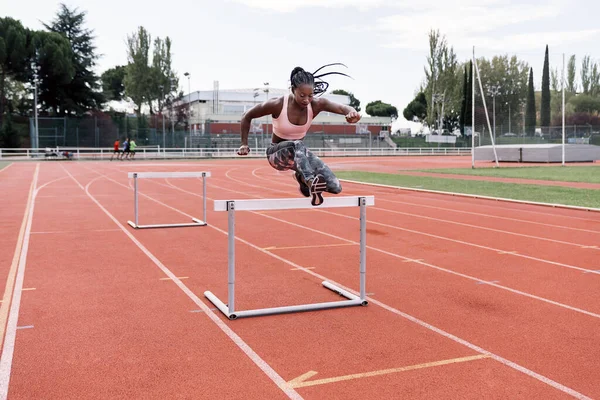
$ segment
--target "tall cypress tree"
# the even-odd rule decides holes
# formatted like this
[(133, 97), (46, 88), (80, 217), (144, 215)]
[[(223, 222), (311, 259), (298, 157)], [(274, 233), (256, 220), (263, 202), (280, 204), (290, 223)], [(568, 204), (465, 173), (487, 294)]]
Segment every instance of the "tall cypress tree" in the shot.
[(469, 71), (467, 71), (467, 67), (465, 66), (463, 81), (463, 97), (461, 105), (460, 122), (460, 129), (462, 134), (465, 135), (465, 127), (468, 127), (472, 125), (472, 89), (473, 69), (472, 60), (469, 63)]
[(469, 63), (469, 75), (467, 85), (466, 107), (465, 116), (464, 122), (466, 126), (471, 126), (471, 131), (474, 132), (474, 124), (472, 120), (472, 107), (473, 103), (472, 99), (473, 91), (472, 92), (473, 84), (473, 65), (472, 60)]
[(535, 96), (533, 78), (533, 70), (534, 69), (530, 68), (528, 89), (526, 109), (525, 126), (525, 131), (527, 135), (534, 136), (535, 132), (536, 120), (536, 113)]
[(467, 90), (468, 83), (467, 70), (466, 65), (464, 69), (463, 84), (462, 97), (460, 117), (459, 119), (460, 131), (463, 136), (465, 132), (465, 130), (464, 132), (465, 124), (465, 118), (466, 114), (468, 89)]
[(551, 105), (550, 84), (549, 61), (548, 45), (546, 45), (544, 65), (543, 65), (542, 88), (541, 97), (540, 124), (543, 130), (550, 126), (551, 116)]

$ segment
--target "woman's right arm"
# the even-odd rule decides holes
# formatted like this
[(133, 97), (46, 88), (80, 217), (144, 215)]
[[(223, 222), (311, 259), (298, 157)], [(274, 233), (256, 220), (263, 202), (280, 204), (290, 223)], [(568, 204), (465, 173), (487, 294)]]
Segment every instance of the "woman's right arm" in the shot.
[(278, 115), (281, 101), (281, 98), (274, 98), (265, 102), (258, 104), (243, 114), (241, 121), (241, 146), (238, 152), (239, 155), (246, 155), (249, 153), (248, 142), (248, 138), (251, 122), (253, 119), (262, 117), (266, 115)]

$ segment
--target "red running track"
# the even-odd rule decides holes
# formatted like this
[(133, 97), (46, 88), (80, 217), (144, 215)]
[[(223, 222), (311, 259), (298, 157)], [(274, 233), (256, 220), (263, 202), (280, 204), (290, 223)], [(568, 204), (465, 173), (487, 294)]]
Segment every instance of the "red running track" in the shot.
[[(0, 174), (0, 186), (10, 188), (11, 212), (6, 214), (6, 242), (2, 242), (4, 279), (9, 283), (11, 262), (21, 236), (23, 249), (15, 277), (0, 368), (0, 388), (8, 388), (9, 398), (221, 398), (225, 399), (304, 398), (600, 398), (600, 290), (600, 214), (413, 192), (345, 183), (343, 195), (374, 194), (377, 204), (367, 210), (367, 290), (371, 304), (367, 306), (227, 321), (202, 294), (208, 289), (224, 300), (227, 296), (227, 215), (212, 211), (213, 199), (295, 197), (299, 195), (290, 173), (274, 172), (262, 159), (179, 162), (64, 162), (40, 163), (36, 179), (34, 163), (15, 164)], [(324, 278), (358, 290), (358, 209), (324, 209), (295, 211), (239, 212), (236, 218), (236, 304), (243, 309), (338, 300), (337, 296), (320, 285)], [(133, 196), (128, 171), (208, 171), (208, 227), (134, 230), (126, 223), (133, 217)], [(140, 180), (141, 223), (187, 222), (190, 216), (201, 217), (202, 190), (198, 179)], [(23, 235), (18, 233), (29, 208), (33, 215)], [(29, 189), (35, 178), (35, 195), (28, 201)]]

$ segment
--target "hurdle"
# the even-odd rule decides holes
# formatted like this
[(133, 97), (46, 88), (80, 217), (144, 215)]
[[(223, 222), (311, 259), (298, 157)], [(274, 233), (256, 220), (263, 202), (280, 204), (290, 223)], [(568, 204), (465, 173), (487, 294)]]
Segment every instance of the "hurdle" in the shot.
[[(157, 228), (185, 227), (196, 226), (207, 226), (206, 197), (206, 178), (211, 176), (210, 172), (201, 171), (203, 172), (132, 172), (128, 173), (128, 178), (134, 178), (134, 221), (129, 220), (128, 224), (136, 229)], [(191, 223), (152, 224), (143, 225), (139, 225), (138, 187), (138, 179), (150, 179), (173, 178), (199, 178), (202, 177), (203, 197), (203, 219), (193, 218)]]
[[(313, 206), (307, 198), (250, 199), (238, 200), (214, 200), (214, 211), (228, 211), (228, 301), (227, 305), (210, 291), (204, 291), (205, 297), (210, 301), (231, 321), (239, 318), (286, 313), (327, 309), (361, 305), (365, 306), (369, 303), (366, 299), (366, 207), (374, 205), (374, 196), (344, 196), (342, 197), (327, 197), (320, 206)], [(235, 211), (283, 210), (298, 209), (313, 209), (347, 207), (360, 206), (360, 249), (359, 262), (360, 296), (351, 293), (327, 281), (321, 282), (324, 287), (348, 299), (347, 300), (259, 309), (236, 311), (235, 304)]]

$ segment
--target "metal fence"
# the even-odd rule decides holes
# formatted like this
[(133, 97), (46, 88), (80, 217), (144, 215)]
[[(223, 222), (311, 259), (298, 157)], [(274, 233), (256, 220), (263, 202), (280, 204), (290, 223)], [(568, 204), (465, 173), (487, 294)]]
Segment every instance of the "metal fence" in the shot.
[[(32, 148), (0, 149), (0, 161), (21, 160), (110, 160), (114, 153), (112, 147), (96, 148), (58, 147), (44, 149)], [(370, 156), (429, 156), (433, 155), (442, 156), (471, 156), (471, 148), (395, 148), (385, 147), (356, 148), (314, 148), (310, 150), (320, 157), (347, 157)], [(133, 159), (179, 159), (224, 158), (239, 158), (236, 153), (239, 148), (164, 148), (157, 147), (136, 147), (136, 154)], [(246, 157), (265, 158), (266, 148), (256, 148)]]
[[(103, 114), (96, 117), (74, 118), (58, 118), (38, 117), (37, 137), (33, 119), (19, 127), (20, 131), (29, 131), (29, 137), (21, 139), (21, 147), (38, 148), (52, 147), (95, 148), (112, 147), (115, 141), (121, 142), (126, 138), (135, 139), (137, 146), (159, 146), (163, 148), (185, 149), (212, 148), (232, 148), (240, 146), (240, 134), (235, 132), (204, 134), (184, 129), (165, 120), (164, 131), (161, 116), (155, 116), (138, 118), (133, 116), (114, 118)], [(440, 148), (471, 147), (470, 137), (458, 137), (454, 143), (428, 143), (423, 136), (392, 136), (386, 140), (376, 134), (363, 134), (339, 132), (334, 134), (310, 132), (304, 140), (309, 148), (389, 148), (393, 147)], [(535, 144), (562, 143), (562, 126), (543, 127), (537, 128), (535, 136), (507, 131), (503, 124), (496, 125), (496, 134), (490, 132), (487, 124), (478, 124), (476, 128), (475, 146), (491, 145), (493, 136), (495, 144)], [(569, 125), (565, 127), (566, 144), (593, 144), (600, 145), (600, 126), (584, 125)], [(270, 135), (262, 133), (249, 133), (249, 143), (252, 147), (259, 148), (267, 147), (270, 143)]]

